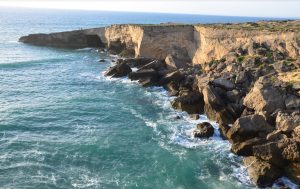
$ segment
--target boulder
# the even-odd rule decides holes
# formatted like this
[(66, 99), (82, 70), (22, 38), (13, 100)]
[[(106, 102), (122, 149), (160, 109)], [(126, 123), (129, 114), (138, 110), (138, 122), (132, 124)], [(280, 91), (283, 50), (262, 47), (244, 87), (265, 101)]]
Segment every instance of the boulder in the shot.
[(203, 112), (203, 110), (204, 104), (202, 95), (198, 92), (192, 91), (194, 92), (189, 92), (186, 94), (177, 98), (171, 103), (173, 108), (175, 109), (179, 109), (180, 110), (185, 111), (190, 114), (202, 114)]
[(259, 136), (263, 137), (273, 130), (273, 129), (266, 121), (263, 116), (257, 114), (253, 114), (255, 115), (252, 115), (241, 117), (235, 121), (233, 125), (229, 130), (227, 134), (230, 140), (231, 140), (235, 142), (240, 142)]
[(118, 77), (122, 77), (126, 76), (133, 71), (131, 69), (126, 63), (120, 63), (122, 64), (118, 64), (110, 68), (109, 69), (105, 74), (107, 76)]
[(276, 126), (277, 130), (279, 130), (286, 133), (292, 132), (296, 127), (300, 125), (300, 115), (298, 114), (291, 114), (280, 112), (277, 114), (276, 121)]
[(266, 141), (265, 139), (256, 137), (257, 138), (254, 138), (247, 140), (243, 142), (239, 142), (233, 143), (231, 147), (231, 151), (236, 154), (242, 156), (253, 156), (253, 146), (265, 143)]
[(244, 158), (243, 163), (244, 161), (244, 164), (247, 168), (250, 179), (259, 187), (267, 187), (272, 186), (273, 182), (283, 175), (281, 169), (278, 168), (266, 161), (261, 160), (258, 158), (253, 156), (249, 156), (249, 157)]
[(234, 83), (229, 80), (228, 80), (224, 78), (220, 77), (221, 78), (218, 78), (212, 81), (213, 85), (217, 87), (219, 87), (223, 89), (228, 91), (233, 90), (235, 86)]
[(283, 98), (279, 90), (272, 86), (272, 84), (267, 81), (264, 77), (260, 77), (255, 83), (254, 86), (251, 90), (245, 97), (243, 103), (246, 107), (253, 109), (257, 112), (263, 112), (265, 115), (270, 116), (275, 110), (280, 109), (284, 109), (285, 107), (284, 103)]
[(208, 138), (212, 136), (213, 136), (214, 132), (214, 128), (213, 127), (210, 123), (206, 122), (201, 123), (197, 124), (196, 128), (193, 132), (194, 137), (203, 138)]

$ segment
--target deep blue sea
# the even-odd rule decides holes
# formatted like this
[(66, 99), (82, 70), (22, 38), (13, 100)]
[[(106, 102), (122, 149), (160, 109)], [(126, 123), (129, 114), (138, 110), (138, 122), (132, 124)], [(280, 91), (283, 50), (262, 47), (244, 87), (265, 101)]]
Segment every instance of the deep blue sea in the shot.
[[(116, 188), (159, 189), (241, 189), (254, 187), (248, 179), (245, 168), (241, 166), (241, 158), (231, 154), (229, 142), (221, 140), (217, 132), (212, 139), (194, 139), (190, 133), (197, 123), (207, 120), (204, 115), (197, 121), (190, 120), (187, 114), (173, 110), (169, 103), (171, 99), (161, 87), (144, 88), (126, 78), (116, 79), (104, 78), (103, 73), (111, 64), (114, 57), (89, 49), (72, 50), (32, 46), (17, 42), (19, 37), (31, 33), (44, 33), (103, 26), (122, 23), (155, 23), (170, 22), (193, 23), (230, 22), (255, 21), (259, 18), (224, 17), (188, 15), (131, 13), (41, 10), (0, 8), (0, 188), (30, 188), (34, 189), (55, 188), (67, 189), (78, 188), (99, 188), (112, 189)], [(100, 64), (97, 60), (105, 58), (106, 62)], [(178, 115), (182, 119), (175, 119)]]

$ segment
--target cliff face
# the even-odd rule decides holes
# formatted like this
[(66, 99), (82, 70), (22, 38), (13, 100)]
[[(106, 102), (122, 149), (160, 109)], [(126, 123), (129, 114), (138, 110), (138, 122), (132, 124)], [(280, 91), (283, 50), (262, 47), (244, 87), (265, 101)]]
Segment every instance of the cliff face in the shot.
[(263, 44), (269, 47), (273, 51), (278, 51), (292, 58), (294, 58), (298, 56), (300, 52), (300, 32), (282, 32), (260, 31), (254, 30), (217, 28), (201, 26), (195, 26), (195, 35), (197, 35), (197, 49), (195, 54), (193, 57), (193, 64), (200, 64), (204, 62), (208, 62), (216, 59), (220, 59), (230, 52), (244, 51), (248, 51), (249, 55), (255, 55), (253, 51), (253, 45), (258, 44)]
[[(267, 22), (261, 23), (254, 26), (249, 26), (244, 24), (228, 25), (221, 24), (217, 25), (114, 25), (104, 28), (100, 28), (50, 34), (36, 34), (23, 37), (19, 41), (39, 45), (79, 48), (91, 46), (93, 47), (103, 44), (114, 54), (118, 54), (122, 53), (129, 56), (159, 59), (166, 59), (183, 64), (201, 64), (222, 58), (230, 52), (235, 52), (241, 54), (254, 55), (258, 53), (252, 51), (258, 46), (266, 47), (271, 51), (277, 51), (288, 57), (293, 58), (297, 57), (300, 53), (300, 21), (289, 21), (291, 22), (280, 23), (281, 28), (275, 28), (278, 26)], [(98, 38), (98, 42), (94, 43), (90, 42)], [(281, 29), (285, 27), (293, 29)]]
[(108, 42), (108, 48), (114, 45), (121, 44), (128, 49), (133, 49), (135, 57), (141, 57), (159, 59), (164, 59), (169, 56), (171, 56), (177, 60), (187, 64), (200, 64), (214, 60), (219, 60), (229, 53), (243, 51), (251, 55), (257, 54), (253, 51), (254, 46), (258, 44), (266, 46), (272, 51), (280, 52), (288, 57), (295, 58), (300, 54), (300, 31), (280, 31), (258, 30), (247, 30), (247, 28), (235, 29), (223, 27), (217, 27), (202, 25), (197, 26), (187, 25), (163, 25), (155, 26), (121, 25), (114, 25), (106, 29), (105, 37)]

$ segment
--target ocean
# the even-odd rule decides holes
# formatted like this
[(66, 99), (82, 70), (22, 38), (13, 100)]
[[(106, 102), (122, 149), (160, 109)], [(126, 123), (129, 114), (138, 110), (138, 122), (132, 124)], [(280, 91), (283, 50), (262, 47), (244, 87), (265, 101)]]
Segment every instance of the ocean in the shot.
[[(195, 188), (206, 189), (235, 189), (256, 188), (249, 180), (246, 169), (242, 165), (241, 158), (231, 153), (229, 143), (221, 139), (217, 131), (211, 139), (196, 139), (191, 136), (192, 130), (198, 122), (209, 121), (203, 114), (199, 120), (191, 120), (186, 113), (173, 110), (170, 105), (171, 97), (160, 87), (143, 88), (137, 83), (124, 78), (116, 79), (104, 78), (103, 73), (112, 63), (112, 59), (117, 58), (104, 53), (98, 52), (94, 49), (79, 49), (75, 50), (33, 46), (19, 43), (17, 38), (32, 33), (45, 33), (106, 26), (111, 24), (132, 23), (155, 24), (165, 22), (194, 23), (235, 22), (257, 21), (264, 18), (254, 18), (187, 15), (88, 11), (75, 11), (1, 8), (0, 15), (0, 188), (6, 189), (29, 188), (37, 189), (52, 188), (70, 189), (75, 188), (102, 188), (109, 189), (120, 188), (191, 189)], [(100, 63), (99, 59), (105, 59), (105, 63)], [(216, 124), (212, 122), (216, 129)]]

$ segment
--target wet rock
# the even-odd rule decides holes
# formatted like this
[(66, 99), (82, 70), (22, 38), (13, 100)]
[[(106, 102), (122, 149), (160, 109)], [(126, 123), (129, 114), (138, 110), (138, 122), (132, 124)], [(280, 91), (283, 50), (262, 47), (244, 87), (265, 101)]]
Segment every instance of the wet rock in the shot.
[(279, 90), (274, 87), (263, 77), (261, 77), (256, 81), (254, 86), (251, 90), (245, 97), (243, 102), (246, 107), (256, 110), (256, 112), (262, 112), (266, 115), (268, 116), (272, 114), (275, 110), (280, 109), (284, 109), (285, 107), (284, 103), (283, 98)]
[(204, 123), (197, 124), (196, 129), (193, 131), (194, 137), (203, 138), (208, 138), (212, 136), (213, 136), (214, 132), (214, 128), (213, 127), (210, 123), (206, 122), (202, 122)]
[(235, 86), (234, 83), (229, 80), (226, 79), (221, 77), (219, 78), (218, 78), (212, 81), (213, 85), (217, 87), (219, 87), (225, 90), (230, 91), (228, 90), (233, 90)]
[(229, 139), (235, 142), (241, 142), (246, 140), (252, 138), (259, 136), (263, 137), (273, 130), (273, 129), (266, 121), (263, 117), (263, 116), (256, 114), (252, 115), (246, 116), (237, 119), (227, 133), (227, 135)]
[(104, 63), (105, 61), (105, 59), (102, 59), (97, 62)]
[(242, 156), (253, 156), (253, 146), (256, 145), (262, 144), (266, 142), (266, 140), (262, 138), (256, 138), (258, 137), (247, 140), (243, 142), (237, 142), (232, 144), (231, 151), (236, 154)]
[(244, 158), (243, 163), (244, 161), (244, 164), (247, 168), (250, 178), (257, 186), (261, 187), (265, 187), (272, 186), (273, 182), (277, 179), (282, 176), (282, 171), (273, 165), (269, 163), (266, 161), (261, 160), (253, 156), (249, 156), (249, 157)]
[(126, 76), (133, 71), (131, 69), (126, 63), (121, 63), (123, 64), (118, 64), (110, 68), (109, 69), (105, 74), (107, 76), (118, 77), (122, 77)]
[(276, 126), (277, 130), (279, 130), (283, 132), (288, 133), (292, 131), (298, 126), (300, 125), (300, 115), (298, 114), (291, 114), (280, 112), (277, 114), (276, 121)]
[(203, 108), (204, 104), (202, 95), (198, 92), (192, 91), (194, 92), (189, 92), (186, 94), (182, 96), (178, 97), (171, 103), (173, 108), (175, 109), (179, 109), (180, 110), (185, 111), (190, 114), (202, 114), (203, 112)]

